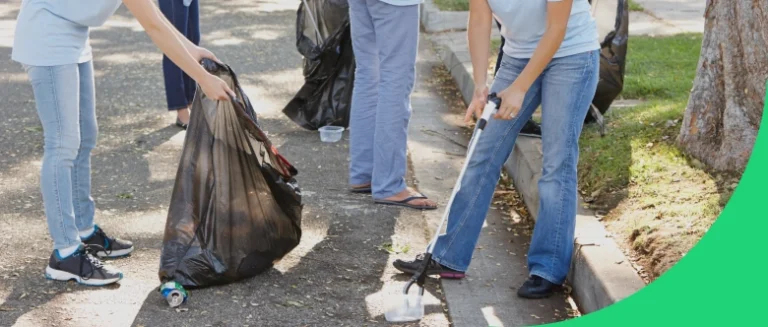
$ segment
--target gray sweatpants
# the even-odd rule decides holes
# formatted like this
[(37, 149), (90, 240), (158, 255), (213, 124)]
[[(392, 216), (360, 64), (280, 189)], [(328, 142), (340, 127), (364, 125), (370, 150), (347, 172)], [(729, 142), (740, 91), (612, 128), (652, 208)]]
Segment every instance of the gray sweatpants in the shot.
[(410, 96), (414, 86), (416, 60), (419, 32), (419, 5), (395, 6), (378, 0), (349, 0), (351, 29), (351, 34), (356, 63), (356, 72), (352, 100), (350, 130), (350, 185), (372, 184), (373, 198), (382, 199), (399, 193), (406, 188), (405, 180), (408, 124), (411, 115)]

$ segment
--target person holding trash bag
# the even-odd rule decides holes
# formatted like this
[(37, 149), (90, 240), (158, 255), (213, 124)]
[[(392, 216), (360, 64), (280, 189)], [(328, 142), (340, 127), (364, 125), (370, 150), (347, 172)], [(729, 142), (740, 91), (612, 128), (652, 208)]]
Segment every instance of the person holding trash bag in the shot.
[[(167, 105), (169, 111), (176, 111), (177, 116), (176, 125), (181, 128), (186, 129), (189, 122), (189, 112), (190, 106), (193, 100), (196, 87), (195, 81), (191, 78), (164, 54), (162, 62)], [(158, 4), (161, 11), (173, 26), (188, 40), (198, 46), (200, 42), (199, 5), (199, 0), (159, 0)]]
[[(43, 127), (44, 139), (44, 153), (41, 172), (41, 187), (45, 213), (54, 248), (45, 271), (46, 277), (56, 280), (74, 280), (85, 285), (106, 285), (119, 281), (124, 276), (118, 270), (101, 262), (98, 257), (118, 257), (130, 254), (134, 248), (131, 242), (111, 237), (94, 223), (94, 202), (91, 196), (91, 177), (90, 156), (97, 139), (94, 78), (91, 48), (89, 44), (89, 28), (103, 25), (121, 4), (120, 0), (85, 1), (79, 0), (24, 0), (18, 15), (12, 54), (12, 59), (23, 64), (32, 84), (38, 114)], [(232, 91), (223, 80), (208, 73), (198, 62), (203, 58), (216, 58), (212, 53), (189, 42), (174, 29), (150, 0), (122, 0), (157, 46), (195, 80), (209, 97), (217, 99), (228, 99)]]
[(414, 86), (416, 57), (418, 48), (419, 24), (419, 5), (422, 0), (349, 0), (351, 33), (356, 66), (351, 108), (350, 131), (350, 177), (351, 191), (355, 193), (371, 193), (376, 203), (402, 206), (417, 209), (436, 209), (436, 203), (406, 185), (405, 178), (406, 169), (407, 133), (411, 112), (410, 95)]
[(540, 104), (542, 108), (543, 171), (538, 186), (540, 201), (538, 215), (528, 254), (529, 277), (518, 290), (518, 296), (526, 298), (540, 298), (550, 296), (565, 280), (571, 262), (577, 203), (577, 166), (579, 151), (578, 142), (584, 120), (598, 83), (599, 51), (598, 32), (587, 0), (471, 0), (468, 29), (469, 50), (472, 58), (476, 90), (465, 115), (468, 121), (473, 114), (479, 117), (488, 100), (489, 91), (486, 82), (491, 25), (495, 16), (503, 26), (502, 34), (505, 38), (504, 56), (490, 90), (500, 98), (501, 104), (493, 119), (489, 121), (468, 166), (463, 183), (450, 209), (446, 232), (436, 240), (431, 262), (424, 263), (420, 255), (413, 261), (395, 261), (394, 266), (401, 271), (412, 275), (423, 263), (428, 265), (427, 274), (450, 278), (463, 278), (468, 268), (497, 184), (502, 166), (512, 151), (517, 135)]

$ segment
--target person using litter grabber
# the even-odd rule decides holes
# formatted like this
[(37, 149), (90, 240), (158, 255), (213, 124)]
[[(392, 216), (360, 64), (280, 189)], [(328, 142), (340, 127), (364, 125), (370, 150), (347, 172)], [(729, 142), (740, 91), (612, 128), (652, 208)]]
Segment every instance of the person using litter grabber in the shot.
[(513, 149), (517, 135), (540, 104), (542, 108), (543, 171), (538, 186), (540, 200), (539, 212), (528, 255), (529, 278), (518, 290), (518, 295), (525, 298), (541, 298), (549, 296), (565, 281), (571, 262), (577, 203), (577, 165), (579, 153), (578, 142), (584, 120), (597, 87), (600, 49), (596, 24), (591, 14), (589, 0), (556, 0), (538, 1), (516, 0), (470, 0), (468, 32), (469, 49), (472, 60), (476, 89), (466, 115), (467, 121), (474, 115), (480, 116), (487, 102), (489, 90), (486, 85), (491, 25), (495, 16), (501, 24), (505, 42), (502, 62), (490, 90), (498, 95), (500, 103), (497, 113), (487, 123), (472, 155), (467, 157), (468, 162), (458, 191), (449, 206), (446, 231), (430, 244), (432, 251), (411, 261), (396, 261), (393, 266), (402, 272), (420, 277), (420, 268), (427, 275), (438, 275), (444, 278), (463, 278), (468, 268), (504, 164)]

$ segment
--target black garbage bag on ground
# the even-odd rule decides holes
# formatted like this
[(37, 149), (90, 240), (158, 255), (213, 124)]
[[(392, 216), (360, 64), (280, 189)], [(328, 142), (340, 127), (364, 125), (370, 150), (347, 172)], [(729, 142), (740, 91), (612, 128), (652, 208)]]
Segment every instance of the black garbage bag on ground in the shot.
[(303, 73), (306, 82), (284, 109), (283, 113), (297, 124), (306, 129), (313, 130), (329, 125), (345, 127), (349, 127), (349, 121), (355, 66), (350, 31), (347, 0), (306, 0), (301, 3), (297, 12), (296, 32), (298, 52), (304, 57)]
[[(623, 89), (629, 30), (629, 9), (628, 0), (590, 0), (600, 33), (603, 38), (601, 45), (601, 50), (599, 80), (596, 92), (592, 103), (602, 115), (609, 109), (612, 103), (619, 95)], [(595, 118), (591, 113), (586, 116), (586, 123), (594, 122)], [(609, 22), (613, 22), (612, 30), (608, 26)]]
[(198, 88), (191, 110), (191, 117), (172, 195), (165, 231), (159, 272), (160, 282), (175, 281), (186, 287), (201, 287), (229, 283), (256, 275), (266, 270), (297, 246), (301, 237), (301, 194), (295, 179), (296, 169), (280, 155), (257, 123), (255, 113), (247, 97), (243, 92), (231, 68), (205, 59), (202, 63), (207, 70), (223, 79), (238, 96), (232, 101), (216, 101), (210, 99)]

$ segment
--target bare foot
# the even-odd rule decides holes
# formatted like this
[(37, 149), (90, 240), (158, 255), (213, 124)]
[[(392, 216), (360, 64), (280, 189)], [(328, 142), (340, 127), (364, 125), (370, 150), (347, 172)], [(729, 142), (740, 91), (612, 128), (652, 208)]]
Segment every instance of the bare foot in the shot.
[(402, 201), (410, 197), (424, 197), (422, 198), (415, 198), (405, 203), (413, 206), (436, 208), (438, 204), (434, 201), (426, 198), (424, 195), (409, 187), (394, 196), (384, 199), (386, 201), (390, 201), (397, 202)]
[(190, 116), (190, 112), (189, 108), (184, 108), (186, 109), (181, 109), (177, 110), (177, 117), (178, 121), (185, 125), (189, 124)]

